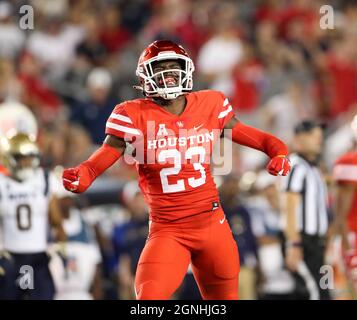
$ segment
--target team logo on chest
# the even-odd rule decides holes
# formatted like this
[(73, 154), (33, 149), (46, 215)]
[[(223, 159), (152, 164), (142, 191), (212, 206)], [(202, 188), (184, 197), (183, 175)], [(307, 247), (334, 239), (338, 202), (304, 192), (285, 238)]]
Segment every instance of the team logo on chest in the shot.
[(166, 129), (165, 124), (159, 124), (159, 128), (157, 134), (157, 136), (168, 136), (168, 133)]

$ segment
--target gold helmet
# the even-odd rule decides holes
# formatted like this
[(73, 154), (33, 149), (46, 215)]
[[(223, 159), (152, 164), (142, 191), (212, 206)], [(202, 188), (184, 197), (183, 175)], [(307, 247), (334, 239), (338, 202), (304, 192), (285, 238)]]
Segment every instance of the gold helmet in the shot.
[(35, 169), (39, 166), (40, 160), (40, 153), (39, 148), (35, 140), (34, 136), (23, 133), (10, 133), (9, 135), (1, 140), (1, 161), (4, 166), (8, 169), (11, 175), (16, 179), (22, 181), (27, 180), (31, 178), (35, 175)]

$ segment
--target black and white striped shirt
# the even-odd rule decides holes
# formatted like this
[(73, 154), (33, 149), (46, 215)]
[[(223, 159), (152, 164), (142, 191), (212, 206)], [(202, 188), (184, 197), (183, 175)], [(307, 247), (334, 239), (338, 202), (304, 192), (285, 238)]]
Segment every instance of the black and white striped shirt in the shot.
[(328, 228), (328, 207), (327, 188), (325, 183), (318, 168), (297, 154), (292, 154), (290, 158), (292, 165), (292, 169), (289, 175), (284, 179), (283, 186), (284, 191), (299, 193), (301, 194), (301, 201), (296, 213), (298, 231), (310, 235), (317, 235), (322, 236), (326, 235)]

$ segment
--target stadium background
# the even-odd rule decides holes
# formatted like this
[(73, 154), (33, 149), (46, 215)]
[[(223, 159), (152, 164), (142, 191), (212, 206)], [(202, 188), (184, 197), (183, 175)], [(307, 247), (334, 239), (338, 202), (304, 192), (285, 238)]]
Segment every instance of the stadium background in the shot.
[[(73, 166), (86, 159), (104, 139), (105, 122), (116, 103), (141, 96), (133, 87), (136, 83), (135, 70), (138, 57), (144, 47), (156, 39), (170, 39), (182, 44), (190, 53), (196, 65), (194, 89), (212, 88), (223, 91), (230, 99), (239, 117), (242, 121), (273, 133), (291, 145), (294, 126), (303, 119), (313, 119), (326, 124), (325, 152), (321, 163), (330, 187), (331, 206), (333, 202), (332, 166), (337, 157), (349, 149), (352, 144), (351, 120), (357, 111), (357, 4), (353, 1), (270, 0), (265, 1), (175, 0), (29, 0), (0, 1), (0, 103), (0, 120), (2, 133), (14, 125), (37, 132), (42, 152), (42, 165), (51, 169)], [(147, 229), (145, 207), (135, 187), (136, 171), (121, 161), (100, 177), (86, 194), (74, 199), (93, 232), (101, 254), (100, 274), (94, 298), (129, 299), (134, 297), (133, 278), (137, 259), (145, 240)], [(237, 211), (229, 218), (241, 252), (242, 265), (241, 282), (241, 298), (259, 299), (264, 286), (264, 274), (271, 266), (269, 261), (261, 261), (259, 220), (253, 212), (265, 210), (266, 202), (255, 200), (262, 197), (261, 192), (274, 183), (261, 171), (266, 161), (265, 156), (237, 145), (233, 151), (233, 170), (229, 177), (218, 177), (217, 182), (221, 187), (222, 201), (234, 199)], [(335, 270), (335, 289), (333, 295), (336, 299), (348, 298), (344, 285), (344, 275), (336, 262), (335, 251), (332, 244), (326, 257)], [(34, 30), (19, 29), (19, 8), (28, 3), (34, 8)], [(320, 26), (320, 7), (326, 3), (334, 7), (334, 30), (323, 30)], [(174, 298), (198, 298), (192, 277), (188, 272), (184, 285)], [(23, 104), (34, 115), (35, 123), (17, 103)], [(278, 283), (279, 288), (288, 288), (288, 283)], [(276, 188), (272, 196), (280, 196)]]

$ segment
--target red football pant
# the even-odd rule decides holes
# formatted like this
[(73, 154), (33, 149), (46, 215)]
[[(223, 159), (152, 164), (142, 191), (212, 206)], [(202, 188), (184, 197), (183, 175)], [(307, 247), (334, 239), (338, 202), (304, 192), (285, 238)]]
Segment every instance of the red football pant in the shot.
[(356, 295), (357, 293), (357, 232), (351, 230), (348, 234), (348, 239), (350, 247), (348, 251), (342, 251), (342, 252), (344, 259), (344, 265), (346, 270), (346, 274), (348, 279), (353, 287), (353, 292), (354, 290)]
[(136, 295), (138, 300), (144, 300), (155, 299), (160, 300), (169, 299), (182, 283), (191, 261), (193, 273), (203, 299), (232, 300), (238, 299), (239, 256), (238, 249), (223, 211), (221, 208), (214, 211), (200, 214), (198, 218), (190, 218), (180, 222), (164, 223), (152, 222), (150, 227), (149, 236), (138, 263), (135, 282)]

